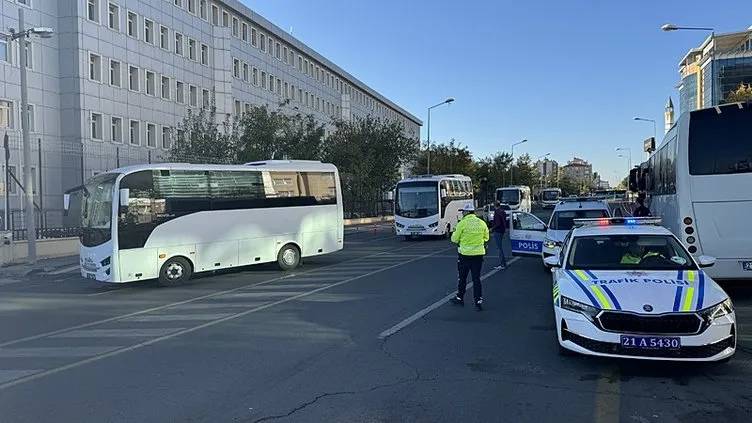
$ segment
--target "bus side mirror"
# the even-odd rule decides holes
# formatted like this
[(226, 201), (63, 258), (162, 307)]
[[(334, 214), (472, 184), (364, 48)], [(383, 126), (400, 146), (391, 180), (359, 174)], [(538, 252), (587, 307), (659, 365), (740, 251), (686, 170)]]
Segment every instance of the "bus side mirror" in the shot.
[(638, 192), (640, 191), (639, 186), (639, 168), (634, 168), (630, 170), (629, 177), (628, 187), (629, 191), (634, 192)]
[(70, 194), (66, 193), (63, 197), (63, 215), (67, 217), (68, 213), (70, 205)]
[(120, 206), (125, 207), (127, 207), (129, 203), (129, 190), (128, 188), (124, 188), (119, 190), (119, 192)]
[(698, 261), (699, 267), (703, 268), (712, 267), (715, 263), (717, 258), (705, 255), (702, 255), (698, 257)]

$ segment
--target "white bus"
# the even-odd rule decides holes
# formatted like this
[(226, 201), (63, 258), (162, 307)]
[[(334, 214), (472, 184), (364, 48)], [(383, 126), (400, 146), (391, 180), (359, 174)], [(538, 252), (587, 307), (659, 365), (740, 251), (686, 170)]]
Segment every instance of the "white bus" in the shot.
[(630, 172), (630, 190), (647, 192), (646, 204), (654, 216), (660, 216), (664, 225), (676, 235), (694, 256), (707, 255), (717, 257), (716, 264), (706, 271), (715, 279), (752, 279), (752, 157), (752, 103), (726, 105), (684, 113), (667, 134), (657, 151), (644, 163)]
[(445, 236), (450, 233), (462, 217), (460, 210), (468, 203), (473, 204), (473, 190), (471, 178), (463, 175), (427, 175), (413, 177), (401, 180), (396, 186), (394, 200), (395, 231), (398, 236), (403, 236), (407, 239), (412, 237), (425, 235), (436, 236)]
[(531, 212), (532, 201), (531, 198), (531, 189), (527, 186), (507, 186), (509, 187), (497, 188), (496, 193), (496, 201), (499, 201), (504, 208), (512, 211)]
[(562, 192), (560, 188), (544, 188), (540, 190), (539, 197), (541, 206), (544, 208), (553, 208), (559, 203)]
[[(296, 267), (304, 257), (330, 253), (343, 248), (343, 213), (339, 175), (334, 165), (313, 161), (268, 161), (236, 165), (155, 164), (120, 168), (90, 178), (84, 186), (74, 189), (80, 192), (82, 225), (80, 252), (81, 275), (86, 278), (117, 283), (157, 278), (161, 285), (176, 285), (188, 280), (193, 273), (276, 261), (284, 271)], [(70, 202), (70, 192), (65, 199), (66, 209)]]

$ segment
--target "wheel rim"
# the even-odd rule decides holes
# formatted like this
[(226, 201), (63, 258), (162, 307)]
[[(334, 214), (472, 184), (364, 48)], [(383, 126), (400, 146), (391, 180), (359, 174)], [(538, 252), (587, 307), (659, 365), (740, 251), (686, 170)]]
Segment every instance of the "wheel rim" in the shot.
[(283, 262), (287, 265), (294, 265), (297, 259), (297, 255), (294, 249), (290, 248), (288, 248), (283, 252), (282, 257)]
[(174, 262), (169, 264), (165, 270), (165, 275), (167, 279), (172, 280), (176, 280), (182, 278), (184, 273), (184, 267), (178, 263)]

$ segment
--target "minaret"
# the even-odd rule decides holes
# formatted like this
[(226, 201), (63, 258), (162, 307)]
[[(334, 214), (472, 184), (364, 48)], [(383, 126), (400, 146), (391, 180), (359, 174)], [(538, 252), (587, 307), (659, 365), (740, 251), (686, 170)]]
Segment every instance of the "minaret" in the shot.
[(671, 97), (669, 97), (667, 103), (665, 107), (664, 113), (665, 133), (669, 131), (674, 124), (674, 108)]

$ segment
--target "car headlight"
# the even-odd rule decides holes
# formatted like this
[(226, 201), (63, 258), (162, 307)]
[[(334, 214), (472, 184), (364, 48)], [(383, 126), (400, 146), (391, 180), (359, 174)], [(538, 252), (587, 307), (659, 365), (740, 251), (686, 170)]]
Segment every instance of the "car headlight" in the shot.
[(544, 246), (549, 249), (559, 248), (562, 246), (562, 242), (556, 241), (549, 238), (545, 238), (544, 241)]
[(395, 226), (398, 228), (404, 228), (404, 225), (400, 223), (396, 222), (395, 221)]
[(733, 312), (733, 307), (730, 298), (728, 298), (722, 302), (702, 310), (698, 313), (707, 321), (711, 321), (717, 318), (722, 317), (729, 314)]
[(586, 317), (591, 321), (593, 321), (595, 317), (600, 311), (600, 310), (594, 307), (574, 300), (564, 296), (560, 296), (560, 307), (561, 307), (567, 310), (583, 314)]
[(438, 222), (436, 222), (429, 224), (428, 227), (433, 228), (438, 226)]

